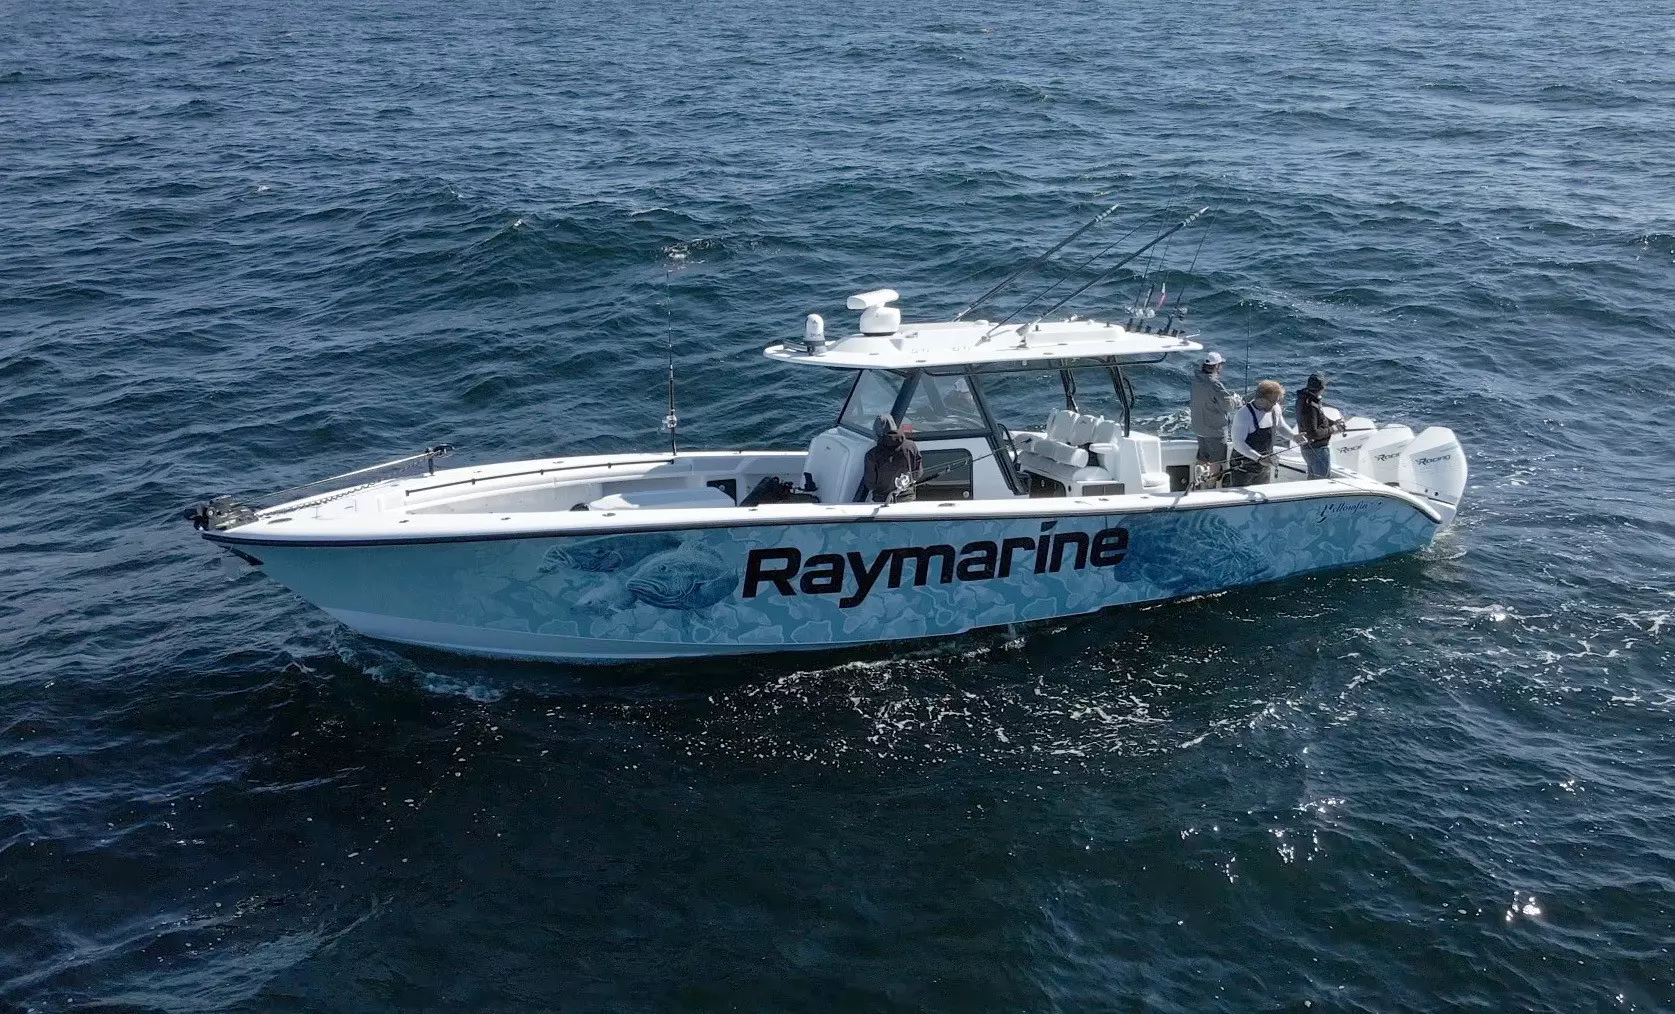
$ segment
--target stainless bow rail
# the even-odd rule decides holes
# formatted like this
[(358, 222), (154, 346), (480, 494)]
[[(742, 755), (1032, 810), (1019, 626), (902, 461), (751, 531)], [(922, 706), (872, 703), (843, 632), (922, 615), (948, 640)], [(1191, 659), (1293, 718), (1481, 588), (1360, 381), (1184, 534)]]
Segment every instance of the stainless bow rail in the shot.
[[(248, 503), (227, 495), (218, 496), (185, 511), (182, 515), (199, 531), (221, 531), (241, 526), (266, 515), (288, 513), (325, 503), (350, 495), (391, 477), (390, 473), (422, 463), (428, 474), (435, 474), (435, 460), (452, 453), (454, 449), (451, 444), (439, 444), (415, 454), (279, 490), (258, 497), (256, 503)], [(333, 486), (326, 495), (293, 503), (293, 494), (370, 475), (378, 477), (345, 487)]]

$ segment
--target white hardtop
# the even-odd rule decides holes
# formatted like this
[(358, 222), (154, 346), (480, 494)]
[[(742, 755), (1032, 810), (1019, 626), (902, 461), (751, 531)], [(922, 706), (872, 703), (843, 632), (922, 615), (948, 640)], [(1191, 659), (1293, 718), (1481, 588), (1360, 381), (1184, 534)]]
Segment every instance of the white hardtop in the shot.
[(887, 305), (898, 294), (888, 289), (851, 296), (850, 309), (862, 309), (861, 331), (829, 342), (824, 339), (824, 322), (817, 314), (809, 317), (804, 341), (775, 344), (763, 350), (766, 357), (783, 362), (843, 369), (883, 369), (900, 370), (1077, 359), (1149, 357), (1199, 351), (1203, 346), (1178, 330), (1134, 331), (1118, 324), (1079, 319), (998, 324), (985, 320), (942, 322), (901, 323), (899, 311)]

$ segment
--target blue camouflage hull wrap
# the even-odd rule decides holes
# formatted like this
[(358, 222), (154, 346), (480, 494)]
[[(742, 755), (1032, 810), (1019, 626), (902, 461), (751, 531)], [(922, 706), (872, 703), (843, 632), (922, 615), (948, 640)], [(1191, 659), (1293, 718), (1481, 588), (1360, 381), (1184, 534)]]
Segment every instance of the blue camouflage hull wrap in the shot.
[(843, 646), (957, 634), (968, 630), (1093, 612), (1105, 607), (1201, 594), (1415, 551), (1429, 544), (1439, 526), (1410, 504), (1392, 497), (1360, 495), (1108, 515), (823, 523), (720, 527), (580, 537), (542, 537), (382, 546), (251, 547), (275, 580), (369, 635), (482, 654), (604, 660)]

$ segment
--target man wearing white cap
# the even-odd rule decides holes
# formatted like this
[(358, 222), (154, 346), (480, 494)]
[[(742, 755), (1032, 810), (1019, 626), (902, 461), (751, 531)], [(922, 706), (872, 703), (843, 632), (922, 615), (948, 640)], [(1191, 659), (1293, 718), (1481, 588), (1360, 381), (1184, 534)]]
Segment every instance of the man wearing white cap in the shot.
[(1214, 351), (1207, 353), (1193, 377), (1191, 399), (1191, 427), (1197, 439), (1197, 462), (1204, 467), (1203, 489), (1218, 486), (1227, 456), (1227, 436), (1230, 417), (1240, 406), (1241, 399), (1225, 387), (1220, 376), (1223, 357)]

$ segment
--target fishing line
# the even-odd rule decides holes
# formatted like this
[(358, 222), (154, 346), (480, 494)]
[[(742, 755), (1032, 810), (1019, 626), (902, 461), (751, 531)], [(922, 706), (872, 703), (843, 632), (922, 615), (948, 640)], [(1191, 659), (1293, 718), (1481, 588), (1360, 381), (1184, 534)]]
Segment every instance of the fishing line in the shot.
[[(471, 725), (475, 727), (476, 736), (469, 749), (458, 744), (459, 734), (465, 732), (468, 719), (462, 719), (455, 723), (456, 744), (440, 775), (420, 792), (413, 796), (403, 798), (402, 803), (407, 807), (404, 821), (393, 816), (385, 818), (385, 827), (362, 847), (348, 853), (347, 858), (353, 859), (377, 849), (436, 797), (450, 779), (462, 779), (465, 769), (464, 764), (473, 757), (480, 756), (489, 740), (501, 741), (499, 725), (494, 722), (487, 703), (478, 700)], [(450, 770), (449, 765), (461, 765)]]
[(1077, 229), (1064, 239), (1045, 252), (1016, 270), (954, 316), (952, 320), (957, 322), (1030, 269), (1042, 263), (1079, 237), (1102, 222), (1119, 208), (1121, 204), (1112, 204), (1087, 223)]
[(1203, 235), (1198, 236), (1198, 250), (1193, 250), (1193, 262), (1186, 266), (1186, 282), (1181, 283), (1181, 292), (1178, 297), (1174, 297), (1174, 306), (1182, 315), (1186, 315), (1186, 293), (1190, 292), (1193, 287), (1194, 272), (1198, 272), (1198, 255), (1204, 251), (1204, 240), (1208, 240), (1209, 234), (1217, 226), (1209, 225), (1204, 227)]
[(1203, 207), (1193, 213), (1159, 237), (1115, 263), (1085, 284), (1059, 301), (1034, 320), (1038, 322), (1096, 284), (1108, 277), (1140, 255), (1147, 252), (1163, 240), (1184, 228), (1209, 211), (1209, 207)]
[(998, 322), (990, 332), (1003, 326), (1024, 310), (1039, 300), (1044, 298), (1066, 281), (1084, 271), (1087, 267), (1114, 248), (1129, 239), (1146, 224), (1146, 219), (1115, 240), (1108, 244), (1073, 269), (1021, 304)]
[(1183, 284), (1182, 291), (1178, 294), (1168, 322), (1172, 323), (1176, 314), (1184, 317), (1188, 311), (1188, 305), (1184, 299), (1194, 279), (1196, 266), (1208, 235), (1213, 229), (1213, 224), (1207, 226), (1202, 235), (1187, 272), (1186, 280)]

